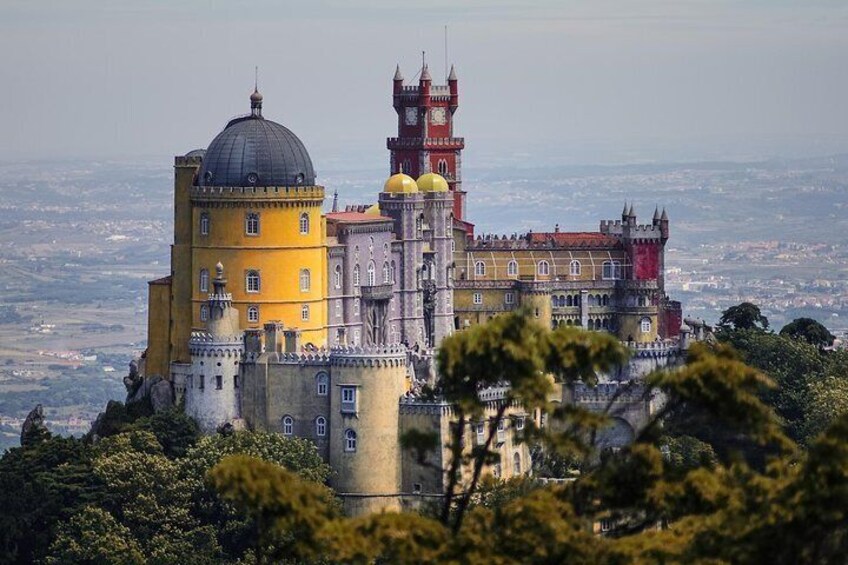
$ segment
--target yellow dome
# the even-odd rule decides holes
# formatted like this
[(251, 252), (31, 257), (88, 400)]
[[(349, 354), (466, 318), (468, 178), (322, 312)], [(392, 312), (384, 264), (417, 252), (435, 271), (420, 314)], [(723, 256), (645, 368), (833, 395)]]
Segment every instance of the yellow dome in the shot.
[(380, 216), (381, 212), (378, 204), (374, 204), (367, 208), (364, 213), (368, 215)]
[(419, 177), (417, 183), (420, 191), (425, 192), (447, 192), (449, 188), (447, 181), (440, 174), (432, 173), (427, 173)]
[(399, 174), (392, 175), (386, 182), (384, 186), (384, 192), (393, 193), (418, 193), (418, 187), (415, 180), (411, 177), (402, 173), (397, 173)]

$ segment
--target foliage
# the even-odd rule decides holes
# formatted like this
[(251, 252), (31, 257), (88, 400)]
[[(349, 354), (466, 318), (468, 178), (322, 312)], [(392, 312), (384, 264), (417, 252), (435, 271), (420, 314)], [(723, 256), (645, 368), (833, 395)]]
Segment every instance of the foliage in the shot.
[(233, 455), (225, 458), (209, 472), (209, 482), (225, 501), (229, 502), (253, 519), (257, 525), (257, 563), (264, 563), (268, 559), (279, 559), (283, 557), (298, 559), (308, 559), (318, 554), (320, 547), (316, 536), (318, 531), (333, 515), (330, 504), (331, 492), (325, 487), (303, 479), (278, 465), (245, 455)]
[(768, 319), (762, 314), (758, 306), (748, 302), (744, 302), (738, 305), (733, 306), (724, 311), (719, 321), (719, 328), (726, 330), (759, 330), (763, 331), (769, 328), (769, 324)]
[(50, 547), (49, 554), (45, 561), (49, 565), (58, 565), (70, 563), (94, 563), (108, 565), (142, 565), (146, 562), (143, 553), (128, 528), (118, 523), (112, 515), (102, 509), (88, 506), (73, 516), (69, 522), (60, 526), (56, 537)]
[(832, 346), (836, 337), (828, 331), (826, 327), (814, 319), (801, 317), (794, 320), (783, 327), (780, 331), (780, 335), (805, 341), (811, 345), (822, 348)]

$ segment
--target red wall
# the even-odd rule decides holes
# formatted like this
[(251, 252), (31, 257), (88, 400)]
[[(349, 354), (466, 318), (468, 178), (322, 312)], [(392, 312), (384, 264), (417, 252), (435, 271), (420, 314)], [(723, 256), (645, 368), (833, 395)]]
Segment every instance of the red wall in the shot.
[(657, 280), (659, 277), (659, 247), (655, 244), (634, 244), (632, 247), (632, 257), (635, 280)]

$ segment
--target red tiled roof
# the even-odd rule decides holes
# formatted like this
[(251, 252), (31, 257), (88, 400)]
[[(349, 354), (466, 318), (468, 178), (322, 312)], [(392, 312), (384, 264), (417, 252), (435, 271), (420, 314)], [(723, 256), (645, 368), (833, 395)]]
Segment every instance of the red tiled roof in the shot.
[(346, 223), (355, 223), (378, 222), (391, 220), (391, 218), (358, 212), (345, 211), (347, 212), (337, 212), (326, 214), (327, 220)]
[(542, 232), (538, 233), (534, 232), (527, 235), (531, 243), (544, 243), (552, 241), (557, 245), (596, 246), (615, 246), (619, 244), (619, 240), (615, 237), (597, 232)]

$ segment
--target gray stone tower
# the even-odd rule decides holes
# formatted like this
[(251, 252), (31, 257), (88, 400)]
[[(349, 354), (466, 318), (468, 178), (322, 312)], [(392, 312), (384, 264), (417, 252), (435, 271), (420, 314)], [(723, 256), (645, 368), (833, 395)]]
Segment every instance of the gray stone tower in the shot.
[(240, 364), (244, 351), (244, 340), (242, 331), (239, 326), (239, 313), (232, 305), (232, 297), (226, 290), (223, 265), (219, 262), (216, 266), (216, 277), (213, 282), (213, 291), (202, 306), (201, 318), (206, 318), (206, 330), (193, 332), (189, 342), (191, 361), (191, 372), (185, 386), (185, 409), (187, 414), (195, 419), (204, 433), (212, 433), (220, 425), (240, 418), (240, 385), (239, 380)]
[(447, 191), (428, 191), (423, 193), (424, 200), (425, 238), (423, 261), (423, 280), (425, 327), (428, 345), (436, 348), (441, 340), (452, 333), (454, 323), (452, 281), (453, 264), (452, 241), (452, 218), (453, 196)]
[[(384, 190), (379, 196), (379, 204), (381, 213), (393, 219), (395, 236), (401, 241), (402, 258), (396, 276), (399, 280), (399, 299), (400, 316), (402, 320), (400, 340), (410, 346), (417, 343), (423, 346), (426, 342), (424, 323), (422, 280), (425, 217), (423, 196), (418, 190), (414, 180), (401, 173), (390, 178)], [(398, 180), (403, 181), (404, 191), (397, 190)]]

